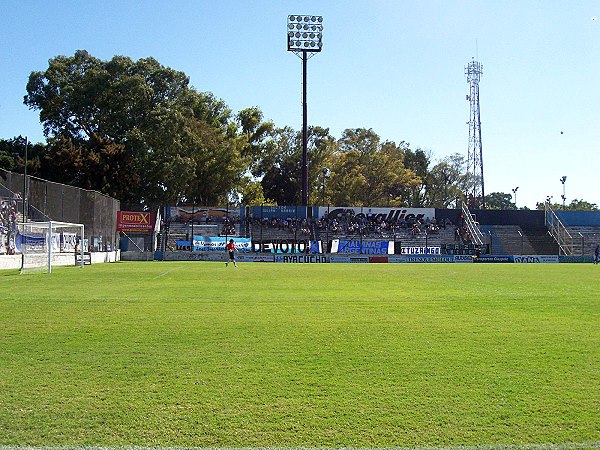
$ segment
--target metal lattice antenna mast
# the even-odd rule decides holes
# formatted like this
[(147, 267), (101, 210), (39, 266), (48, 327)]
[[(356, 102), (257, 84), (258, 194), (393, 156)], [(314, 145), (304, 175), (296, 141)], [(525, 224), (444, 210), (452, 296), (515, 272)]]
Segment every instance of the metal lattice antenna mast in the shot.
[(472, 183), (471, 192), (469, 192), (470, 201), (471, 205), (485, 207), (485, 202), (482, 151), (481, 128), (479, 96), (479, 83), (482, 72), (482, 64), (473, 59), (465, 69), (465, 74), (470, 87), (470, 92), (466, 99), (470, 102), (469, 134), (467, 170), (467, 177)]

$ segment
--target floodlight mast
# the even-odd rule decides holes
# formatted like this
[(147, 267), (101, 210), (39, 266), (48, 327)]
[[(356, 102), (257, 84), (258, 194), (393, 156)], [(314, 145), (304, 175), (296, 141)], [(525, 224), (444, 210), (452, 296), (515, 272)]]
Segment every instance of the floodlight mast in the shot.
[(485, 209), (485, 199), (481, 133), (481, 126), (479, 96), (479, 83), (482, 72), (482, 64), (473, 59), (465, 69), (465, 74), (470, 87), (470, 92), (466, 99), (470, 102), (469, 136), (467, 166), (467, 174), (472, 173), (475, 182), (472, 187), (472, 203)]
[(288, 50), (294, 53), (302, 59), (303, 71), (303, 119), (302, 142), (303, 149), (302, 160), (302, 206), (308, 206), (308, 178), (307, 153), (307, 60), (315, 54), (321, 51), (322, 47), (322, 40), (323, 20), (322, 16), (296, 15), (289, 15), (287, 23), (287, 44)]

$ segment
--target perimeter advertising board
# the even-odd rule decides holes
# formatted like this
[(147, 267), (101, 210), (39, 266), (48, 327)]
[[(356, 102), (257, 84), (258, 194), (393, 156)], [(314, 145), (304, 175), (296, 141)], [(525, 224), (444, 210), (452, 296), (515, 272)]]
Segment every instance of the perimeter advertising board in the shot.
[(274, 255), (274, 261), (278, 263), (328, 263), (326, 256), (322, 255), (312, 254), (302, 254), (298, 255)]
[(513, 255), (481, 255), (474, 258), (473, 261), (475, 263), (514, 263)]
[(514, 255), (513, 259), (515, 263), (558, 263), (559, 259), (557, 255), (518, 255), (520, 256)]
[(359, 240), (348, 240), (336, 239), (332, 241), (331, 252), (341, 254), (354, 254), (377, 255), (385, 255), (394, 253), (394, 241), (383, 241), (363, 240), (362, 242)]
[(119, 211), (117, 213), (117, 231), (130, 233), (131, 232), (152, 233), (155, 221), (155, 214), (151, 212), (141, 212)]
[(428, 219), (431, 220), (435, 218), (435, 208), (384, 208), (380, 207), (374, 208), (356, 207), (336, 208), (326, 207), (318, 207), (318, 217), (321, 218), (327, 216), (332, 220), (342, 221), (350, 212), (356, 218), (365, 218), (379, 221), (384, 220), (389, 222), (394, 221), (396, 222), (404, 220), (408, 222), (419, 219), (425, 221)]
[[(224, 252), (226, 243), (230, 240), (233, 239), (237, 251), (242, 252), (251, 252), (251, 238), (234, 238), (216, 237), (194, 236), (193, 246), (193, 250), (197, 252), (201, 251), (204, 252)], [(177, 249), (180, 250), (189, 250), (190, 246), (190, 241), (176, 241)]]
[(166, 217), (173, 222), (180, 222), (184, 223), (193, 218), (197, 223), (216, 223), (221, 222), (225, 217), (234, 218), (240, 218), (240, 208), (236, 207), (211, 207), (189, 206), (172, 206), (166, 208)]

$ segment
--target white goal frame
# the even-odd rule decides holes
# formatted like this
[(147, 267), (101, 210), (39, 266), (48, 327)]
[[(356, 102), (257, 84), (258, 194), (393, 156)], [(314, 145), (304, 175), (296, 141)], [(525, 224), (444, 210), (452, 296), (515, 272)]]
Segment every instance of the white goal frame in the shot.
[[(75, 264), (83, 269), (84, 263), (84, 241), (85, 237), (83, 224), (54, 221), (47, 222), (28, 222), (16, 224), (19, 232), (23, 237), (25, 230), (34, 228), (40, 230), (44, 233), (44, 238), (43, 251), (33, 252), (28, 253), (26, 244), (21, 241), (21, 252), (22, 256), (21, 273), (25, 273), (25, 259), (28, 254), (42, 255), (47, 262), (47, 273), (51, 273), (53, 256), (52, 234), (62, 229), (67, 228), (78, 230), (79, 249), (75, 247), (73, 252), (68, 251), (64, 252), (73, 254)], [(46, 265), (41, 265), (42, 269)]]

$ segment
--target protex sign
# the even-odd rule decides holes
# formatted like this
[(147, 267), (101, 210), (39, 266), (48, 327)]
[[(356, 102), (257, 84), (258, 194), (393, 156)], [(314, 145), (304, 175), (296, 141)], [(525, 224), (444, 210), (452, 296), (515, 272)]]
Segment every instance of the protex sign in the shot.
[(326, 257), (322, 255), (308, 254), (301, 254), (299, 255), (275, 255), (275, 262), (282, 263), (326, 263), (328, 262)]
[(557, 255), (518, 255), (520, 256), (515, 255), (513, 258), (515, 263), (558, 263), (559, 259)]
[(117, 231), (122, 232), (139, 232), (152, 233), (154, 226), (154, 213), (148, 212), (141, 212), (119, 211), (117, 213)]

